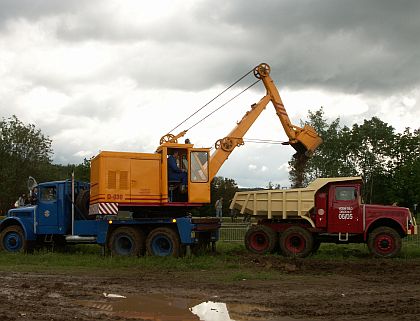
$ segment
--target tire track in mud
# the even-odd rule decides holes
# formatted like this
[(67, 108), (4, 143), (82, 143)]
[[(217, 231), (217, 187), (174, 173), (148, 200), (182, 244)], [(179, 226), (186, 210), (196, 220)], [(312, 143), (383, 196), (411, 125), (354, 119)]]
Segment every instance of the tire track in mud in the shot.
[(110, 301), (102, 296), (103, 292), (130, 295), (153, 293), (170, 295), (183, 298), (204, 300), (214, 297), (228, 304), (247, 304), (256, 307), (247, 313), (256, 320), (277, 320), (283, 317), (305, 320), (415, 320), (420, 314), (420, 275), (420, 260), (381, 260), (371, 259), (350, 261), (306, 260), (289, 260), (276, 256), (267, 256), (241, 255), (241, 265), (248, 267), (256, 276), (261, 272), (279, 273), (277, 278), (268, 280), (242, 280), (227, 282), (219, 280), (223, 270), (186, 272), (174, 271), (153, 271), (129, 270), (108, 272), (104, 271), (78, 271), (63, 273), (47, 273), (1, 272), (0, 277), (0, 320), (40, 320), (126, 320), (103, 309), (77, 304), (81, 301), (97, 301), (99, 305), (108, 306)]

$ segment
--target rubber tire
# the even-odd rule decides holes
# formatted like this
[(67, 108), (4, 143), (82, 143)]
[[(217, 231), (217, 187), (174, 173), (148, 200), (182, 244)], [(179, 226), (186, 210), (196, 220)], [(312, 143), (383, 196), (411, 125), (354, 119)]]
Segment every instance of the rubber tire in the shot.
[[(307, 230), (299, 226), (292, 226), (283, 232), (280, 237), (279, 244), (282, 254), (288, 257), (294, 257), (303, 258), (308, 256), (312, 253), (314, 246), (314, 238), (312, 234)], [(295, 245), (290, 242), (299, 242), (299, 248)]]
[(77, 208), (75, 211), (75, 217), (78, 219), (83, 219), (87, 220), (89, 217), (89, 208), (90, 194), (89, 190), (81, 190), (78, 194), (75, 200), (75, 205)]
[[(401, 252), (402, 242), (401, 237), (395, 229), (388, 227), (383, 226), (375, 229), (369, 234), (368, 241), (368, 247), (371, 254), (376, 257), (389, 258), (397, 256)], [(380, 247), (382, 245), (388, 247), (386, 248)], [(380, 244), (384, 241), (385, 243)]]
[(249, 228), (245, 235), (245, 246), (247, 249), (249, 251), (256, 254), (267, 254), (271, 253), (275, 250), (277, 243), (278, 238), (277, 233), (267, 226), (261, 225), (254, 225)]
[[(16, 225), (11, 226), (7, 227), (1, 232), (0, 237), (0, 251), (4, 251), (14, 253), (20, 252), (24, 252), (28, 251), (28, 242), (25, 237), (23, 230), (20, 226)], [(7, 241), (7, 237), (10, 237), (7, 242), (17, 242), (16, 247), (13, 247), (13, 244), (10, 244), (10, 246), (5, 246), (5, 242)]]
[(146, 248), (149, 255), (154, 256), (167, 256), (178, 257), (180, 254), (180, 240), (178, 234), (173, 229), (165, 227), (161, 227), (155, 229), (151, 231), (147, 237), (146, 242)]
[(108, 243), (108, 248), (112, 255), (119, 256), (139, 256), (144, 254), (144, 247), (145, 241), (144, 233), (139, 229), (132, 227), (119, 227), (113, 231), (109, 238)]

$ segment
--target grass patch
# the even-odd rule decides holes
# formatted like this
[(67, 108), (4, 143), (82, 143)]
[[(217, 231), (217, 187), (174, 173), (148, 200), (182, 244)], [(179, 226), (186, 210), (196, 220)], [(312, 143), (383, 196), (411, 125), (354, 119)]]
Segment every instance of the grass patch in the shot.
[(327, 244), (322, 244), (317, 252), (313, 257), (318, 259), (339, 260), (355, 259), (366, 258), (370, 257), (370, 254), (366, 245), (367, 244), (331, 244), (325, 243)]
[(135, 257), (113, 257), (109, 255), (101, 255), (102, 250), (100, 246), (96, 245), (77, 245), (69, 246), (64, 253), (43, 249), (30, 254), (20, 253), (10, 253), (2, 252), (0, 255), (0, 269), (7, 270), (11, 268), (16, 271), (36, 271), (61, 270), (72, 269), (112, 270), (128, 268), (133, 268), (147, 270), (168, 270), (185, 271), (196, 270), (229, 269), (238, 268), (239, 264), (235, 258), (238, 252), (244, 251), (244, 247), (221, 242), (218, 246), (217, 253), (208, 253), (195, 256), (181, 258), (144, 256), (139, 258)]
[[(281, 274), (278, 270), (263, 269), (259, 268), (250, 261), (247, 261), (249, 255), (242, 243), (217, 242), (217, 253), (202, 253), (196, 256), (177, 258), (166, 258), (145, 256), (140, 258), (134, 257), (113, 257), (109, 255), (102, 255), (101, 247), (97, 245), (70, 245), (65, 253), (53, 252), (45, 249), (28, 254), (19, 253), (15, 254), (4, 252), (0, 253), (0, 270), (7, 271), (55, 272), (78, 271), (100, 271), (112, 273), (116, 271), (177, 271), (181, 272), (198, 271), (216, 271), (216, 273), (210, 273), (215, 280), (223, 281), (260, 280), (278, 279)], [(365, 244), (350, 244), (346, 245), (322, 244), (317, 254), (303, 260), (322, 259), (330, 261), (360, 261), (372, 259)], [(407, 260), (420, 258), (420, 247), (417, 239), (404, 240), (402, 253), (399, 258)], [(283, 259), (279, 254), (266, 255), (266, 258)], [(288, 263), (288, 258), (283, 260)]]
[[(312, 256), (315, 258), (333, 260), (344, 260), (371, 259), (371, 257), (367, 244), (330, 244), (322, 244), (316, 255)], [(402, 250), (398, 258), (413, 259), (420, 258), (420, 245), (418, 236), (403, 238)]]

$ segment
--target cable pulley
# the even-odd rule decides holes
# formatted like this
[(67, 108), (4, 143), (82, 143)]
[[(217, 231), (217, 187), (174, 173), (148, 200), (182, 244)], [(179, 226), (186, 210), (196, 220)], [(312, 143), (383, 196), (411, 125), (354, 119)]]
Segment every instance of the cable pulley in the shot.
[(215, 144), (215, 148), (217, 149), (221, 148), (222, 150), (226, 152), (230, 152), (236, 147), (238, 147), (244, 144), (244, 142), (242, 138), (230, 137), (225, 137), (222, 139), (217, 140)]
[(261, 63), (261, 64), (254, 68), (253, 72), (255, 77), (258, 79), (262, 79), (262, 77), (269, 75), (271, 70), (269, 65), (265, 63)]

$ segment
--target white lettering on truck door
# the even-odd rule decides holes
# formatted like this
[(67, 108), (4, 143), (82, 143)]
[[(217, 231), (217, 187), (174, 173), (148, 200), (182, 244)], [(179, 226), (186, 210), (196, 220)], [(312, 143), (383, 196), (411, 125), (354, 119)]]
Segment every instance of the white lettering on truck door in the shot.
[(353, 213), (352, 215), (353, 207), (349, 206), (345, 206), (343, 207), (339, 207), (338, 216), (339, 219), (342, 220), (352, 220), (353, 218)]

